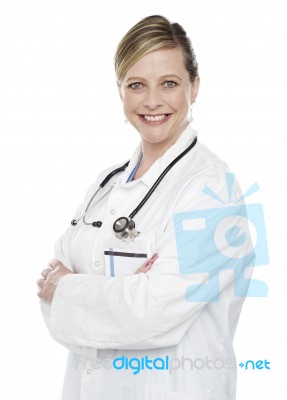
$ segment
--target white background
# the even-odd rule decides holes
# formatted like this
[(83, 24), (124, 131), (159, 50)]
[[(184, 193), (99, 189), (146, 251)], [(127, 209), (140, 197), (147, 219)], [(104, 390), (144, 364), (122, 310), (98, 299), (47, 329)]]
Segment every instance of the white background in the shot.
[(138, 134), (125, 124), (114, 76), (113, 57), (118, 42), (128, 29), (143, 17), (158, 13), (182, 24), (192, 40), (199, 64), (201, 88), (194, 110), (194, 128), (200, 132), (200, 140), (226, 161), (239, 180), (244, 191), (257, 180), (261, 190), (246, 201), (263, 203), (265, 214), (271, 263), (267, 266), (256, 267), (254, 277), (264, 280), (269, 285), (269, 297), (246, 300), (234, 343), (238, 361), (265, 359), (271, 361), (271, 370), (238, 370), (238, 400), (287, 399), (285, 362), (286, 358), (286, 244), (286, 177), (283, 173), (286, 155), (284, 143), (286, 132), (286, 14), (284, 0), (220, 0), (134, 1), (42, 0), (26, 1), (2, 0), (0, 4), (0, 142), (1, 206), (0, 230), (1, 258), (0, 291), (1, 379), (0, 398), (5, 399), (60, 399), (67, 351), (49, 337), (39, 310), (35, 281), (53, 254), (53, 243), (66, 228), (88, 187), (96, 178), (99, 171), (108, 166), (126, 160), (139, 141)]

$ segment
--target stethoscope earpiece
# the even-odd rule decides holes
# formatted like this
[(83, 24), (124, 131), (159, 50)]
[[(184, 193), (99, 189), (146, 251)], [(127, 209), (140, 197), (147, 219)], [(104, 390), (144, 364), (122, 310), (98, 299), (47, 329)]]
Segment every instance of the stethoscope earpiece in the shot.
[(92, 226), (95, 227), (101, 227), (102, 226), (102, 222), (100, 221), (94, 221), (93, 223), (92, 221)]

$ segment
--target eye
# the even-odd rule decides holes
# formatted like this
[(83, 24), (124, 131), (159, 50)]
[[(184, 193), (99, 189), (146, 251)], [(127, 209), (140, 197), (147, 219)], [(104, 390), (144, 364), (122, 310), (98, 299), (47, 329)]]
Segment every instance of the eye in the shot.
[(137, 90), (142, 88), (143, 86), (143, 84), (139, 82), (135, 82), (127, 86), (130, 88), (134, 90)]
[(170, 81), (165, 81), (164, 84), (165, 87), (168, 88), (175, 88), (173, 87), (177, 86), (177, 83), (173, 81), (168, 80)]

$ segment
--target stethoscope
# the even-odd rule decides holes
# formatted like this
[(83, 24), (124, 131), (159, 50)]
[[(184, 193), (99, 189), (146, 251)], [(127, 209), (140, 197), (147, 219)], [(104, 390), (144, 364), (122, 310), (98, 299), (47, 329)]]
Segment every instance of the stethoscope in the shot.
[[(147, 201), (169, 170), (184, 156), (194, 147), (197, 141), (197, 137), (195, 137), (192, 143), (178, 156), (168, 165), (155, 182), (151, 188), (142, 200), (138, 205), (132, 212), (128, 217), (121, 217), (116, 220), (113, 225), (113, 229), (117, 238), (122, 239), (129, 238), (133, 238), (137, 237), (140, 233), (135, 228), (135, 223), (133, 220), (134, 216), (137, 214)], [(130, 161), (128, 161), (122, 166), (114, 170), (107, 175), (98, 188), (90, 200), (84, 212), (78, 219), (73, 219), (70, 224), (74, 227), (81, 219), (85, 225), (89, 225), (100, 228), (103, 222), (99, 221), (87, 222), (85, 218), (87, 213), (97, 204), (110, 193), (114, 185), (99, 199), (90, 207), (93, 200), (96, 196), (99, 191), (108, 183), (113, 176), (121, 172), (125, 171)]]

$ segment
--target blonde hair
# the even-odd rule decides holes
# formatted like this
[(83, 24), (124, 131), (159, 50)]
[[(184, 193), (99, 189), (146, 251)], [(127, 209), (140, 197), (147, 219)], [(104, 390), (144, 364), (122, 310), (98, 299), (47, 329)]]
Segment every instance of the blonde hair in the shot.
[(127, 32), (118, 45), (114, 59), (115, 68), (118, 84), (120, 84), (125, 75), (131, 66), (137, 62), (143, 56), (156, 50), (163, 49), (181, 48), (183, 53), (185, 66), (189, 74), (190, 80), (192, 83), (198, 75), (198, 65), (191, 42), (181, 25), (177, 23), (170, 23), (165, 17), (158, 15), (154, 15), (142, 19)]

